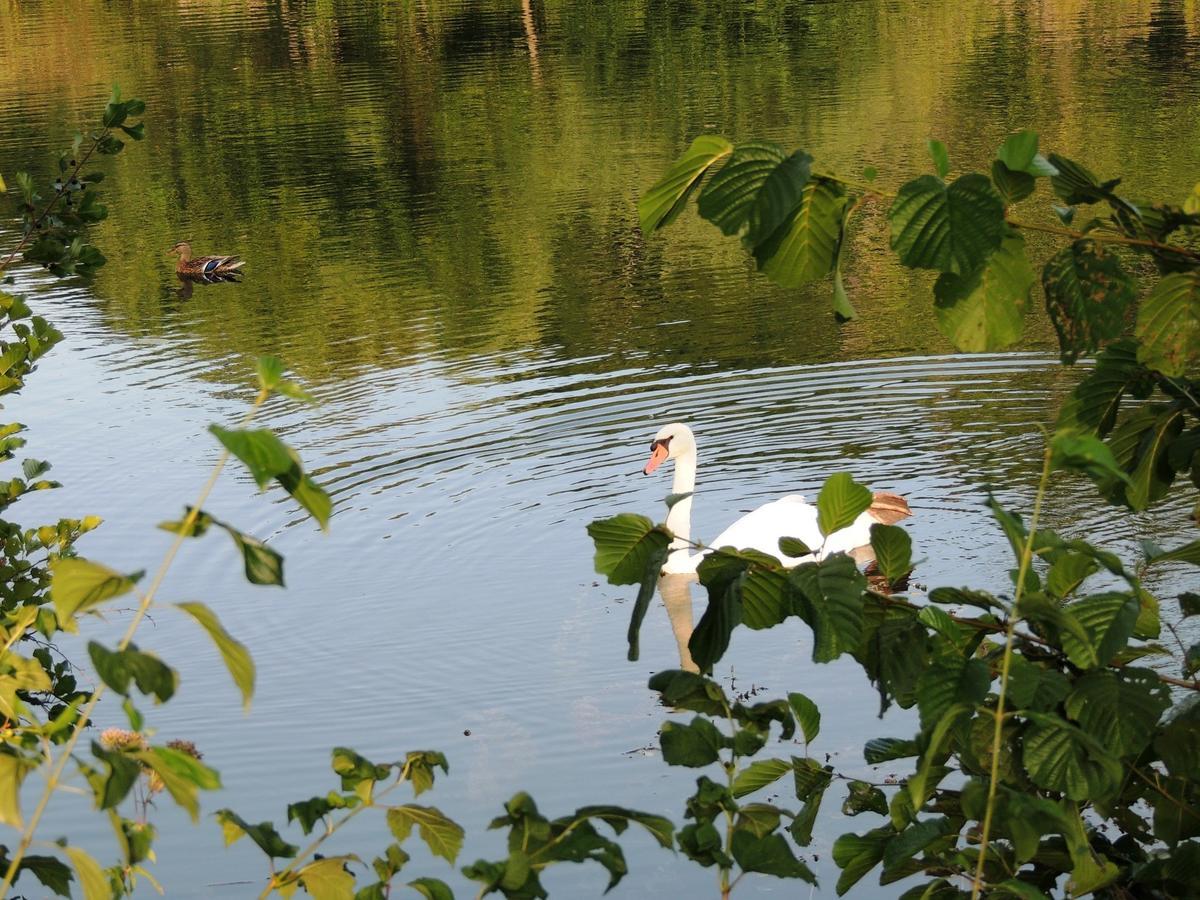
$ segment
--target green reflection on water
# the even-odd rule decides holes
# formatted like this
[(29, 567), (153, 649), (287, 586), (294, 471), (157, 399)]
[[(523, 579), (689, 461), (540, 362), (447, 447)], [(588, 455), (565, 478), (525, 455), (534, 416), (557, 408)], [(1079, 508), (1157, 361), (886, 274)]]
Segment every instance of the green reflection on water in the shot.
[[(693, 216), (666, 236), (647, 241), (636, 231), (636, 195), (699, 130), (713, 129), (735, 137), (763, 136), (807, 148), (828, 167), (846, 173), (877, 164), (885, 183), (927, 166), (923, 146), (931, 134), (947, 141), (955, 168), (982, 167), (1007, 131), (1039, 128), (1046, 146), (1083, 157), (1096, 172), (1135, 171), (1149, 188), (1181, 199), (1200, 174), (1200, 87), (1191, 73), (1200, 55), (1200, 26), (1195, 2), (1016, 0), (931, 4), (918, 0), (809, 3), (792, 0), (509, 2), (242, 2), (138, 3), (126, 8), (78, 0), (46, 5), (6, 4), (0, 27), (0, 171), (47, 167), (69, 124), (90, 113), (112, 79), (149, 102), (148, 141), (117, 160), (105, 190), (114, 214), (99, 235), (110, 261), (93, 288), (114, 329), (189, 339), (185, 352), (219, 360), (232, 353), (278, 352), (308, 378), (323, 379), (436, 353), (458, 361), (534, 347), (598, 370), (659, 363), (732, 368), (948, 350), (934, 325), (926, 280), (897, 269), (885, 251), (882, 208), (867, 208), (846, 270), (860, 320), (840, 329), (829, 314), (828, 283), (785, 294), (751, 272), (738, 248)], [(237, 253), (249, 259), (244, 284), (202, 287), (182, 300), (163, 250), (185, 237), (202, 253)], [(1049, 346), (1049, 331), (1041, 313), (1031, 319), (1027, 346)]]

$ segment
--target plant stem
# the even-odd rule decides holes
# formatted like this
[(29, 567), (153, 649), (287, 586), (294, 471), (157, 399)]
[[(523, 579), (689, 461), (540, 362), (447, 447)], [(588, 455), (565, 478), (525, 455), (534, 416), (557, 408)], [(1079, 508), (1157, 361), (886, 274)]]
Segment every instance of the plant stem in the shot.
[(1006, 216), (1006, 222), (1015, 228), (1035, 231), (1069, 237), (1073, 240), (1087, 239), (1100, 243), (1114, 243), (1138, 247), (1145, 247), (1181, 255), (1194, 260), (1200, 260), (1200, 254), (1191, 249), (1175, 245), (1166, 244), (1150, 239), (1133, 238), (1122, 235), (1094, 232), (1083, 232), (1056, 226), (1027, 223)]
[(1014, 594), (1013, 609), (1007, 624), (1005, 645), (1000, 673), (1000, 681), (995, 712), (989, 784), (985, 813), (980, 837), (979, 854), (972, 886), (972, 900), (978, 900), (983, 884), (983, 872), (989, 840), (999, 777), (999, 764), (1007, 686), (1010, 670), (1015, 627), (1020, 617), (1018, 611), (1028, 574), (1032, 564), (1033, 548), (1042, 505), (1051, 470), (1051, 450), (1048, 445), (1044, 452), (1043, 466), (1025, 542), (1021, 555)]
[[(6, 896), (16, 876), (17, 870), (32, 841), (37, 826), (61, 778), (66, 765), (79, 738), (90, 721), (92, 713), (107, 686), (101, 681), (83, 709), (74, 730), (53, 766), (40, 799), (24, 830), (0, 885), (0, 896)], [(118, 647), (118, 653), (126, 649), (151, 605), (173, 561), (212, 490), (230, 455), (228, 450), (222, 449), (208, 479), (194, 504), (190, 509), (141, 601)], [(241, 422), (243, 426), (251, 421), (267, 398), (268, 393), (265, 389), (259, 391), (250, 409)]]
[(7, 268), (24, 248), (34, 234), (43, 220), (52, 212), (61, 198), (66, 192), (66, 183), (70, 180), (77, 177), (96, 149), (103, 138), (108, 135), (111, 129), (105, 128), (98, 137), (94, 137), (91, 145), (80, 159), (69, 175), (59, 177), (63, 184), (63, 189), (57, 192), (47, 205), (32, 223), (17, 245), (0, 264), (0, 272)]

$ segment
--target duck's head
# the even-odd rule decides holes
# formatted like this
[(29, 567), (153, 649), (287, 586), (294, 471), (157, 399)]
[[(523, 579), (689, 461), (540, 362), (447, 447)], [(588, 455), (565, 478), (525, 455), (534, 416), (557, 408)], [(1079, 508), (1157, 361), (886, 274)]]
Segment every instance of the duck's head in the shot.
[(665, 460), (674, 460), (689, 453), (694, 454), (696, 450), (695, 438), (690, 428), (682, 423), (671, 423), (661, 428), (657, 433), (651, 445), (651, 455), (643, 470), (644, 474), (652, 474)]
[(166, 252), (171, 255), (176, 255), (185, 261), (191, 257), (192, 250), (189, 242), (185, 241), (178, 241)]

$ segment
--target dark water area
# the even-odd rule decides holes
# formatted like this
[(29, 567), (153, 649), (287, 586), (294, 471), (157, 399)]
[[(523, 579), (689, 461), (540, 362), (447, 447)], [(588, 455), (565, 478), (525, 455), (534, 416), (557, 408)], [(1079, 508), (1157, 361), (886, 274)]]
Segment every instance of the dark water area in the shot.
[[(247, 473), (232, 469), (207, 506), (287, 556), (287, 590), (247, 586), (230, 546), (216, 536), (186, 546), (163, 597), (209, 602), (258, 662), (258, 691), (248, 716), (208, 640), (191, 623), (157, 610), (138, 641), (180, 669), (178, 698), (148, 716), (159, 737), (195, 740), (226, 786), (203, 804), (283, 825), (285, 805), (336, 786), (327, 762), (335, 744), (386, 760), (423, 747), (444, 750), (452, 770), (426, 798), (468, 828), (461, 863), (503, 852), (485, 825), (517, 789), (555, 816), (591, 802), (623, 803), (678, 818), (697, 772), (667, 768), (653, 749), (664, 713), (644, 685), (649, 673), (677, 664), (686, 603), (650, 609), (637, 664), (624, 659), (631, 591), (597, 583), (585, 523), (625, 509), (660, 515), (670, 478), (640, 476), (648, 441), (665, 421), (689, 421), (701, 445), (694, 534), (712, 537), (742, 511), (784, 493), (814, 493), (835, 470), (910, 498), (918, 582), (1004, 589), (1012, 560), (983, 506), (985, 484), (1012, 506), (1029, 507), (1044, 427), (1081, 373), (1058, 366), (1045, 314), (1031, 311), (1023, 344), (1011, 353), (957, 356), (936, 329), (927, 277), (899, 269), (887, 251), (884, 208), (867, 208), (852, 238), (846, 284), (862, 318), (838, 326), (825, 282), (787, 293), (753, 272), (740, 249), (690, 212), (666, 234), (646, 240), (637, 227), (636, 198), (700, 131), (800, 145), (838, 173), (876, 166), (887, 186), (927, 169), (926, 139), (946, 141), (955, 170), (983, 169), (1007, 132), (1028, 127), (1102, 176), (1130, 173), (1129, 191), (1182, 201), (1200, 176), (1200, 14), (1194, 2), (1024, 2), (593, 0), (589, 2), (0, 2), (0, 172), (47, 171), (76, 123), (91, 120), (113, 81), (147, 102), (147, 140), (106, 164), (109, 218), (95, 233), (109, 261), (90, 285), (19, 272), (15, 289), (67, 335), (5, 414), (30, 426), (28, 452), (52, 461), (64, 489), (22, 501), (22, 517), (104, 515), (82, 550), (118, 569), (153, 566), (170, 539), (152, 527), (193, 499), (218, 451), (205, 427), (241, 415), (256, 353), (277, 353), (318, 396), (316, 408), (271, 401), (263, 419), (299, 451), (337, 504), (326, 536), (275, 493), (258, 496)], [(795, 623), (766, 632), (739, 631), (717, 674), (726, 685), (808, 693), (825, 711), (814, 753), (829, 753), (842, 772), (867, 775), (860, 749), (871, 736), (913, 734), (916, 718), (895, 709), (879, 722), (874, 694), (856, 666), (811, 664), (810, 633)], [(196, 826), (161, 802), (157, 873), (171, 896), (248, 896), (267, 869), (248, 840), (226, 849), (211, 818)], [(1189, 525), (1183, 502), (1144, 518), (1104, 507), (1086, 484), (1063, 478), (1051, 486), (1049, 525), (1106, 539), (1130, 559), (1141, 537), (1172, 544)], [(614, 897), (712, 895), (713, 875), (633, 834), (625, 841), (631, 872)], [(184, 298), (164, 251), (185, 238), (201, 253), (238, 253), (248, 261), (240, 284), (200, 285)], [(108, 861), (109, 826), (66, 794), (54, 800), (42, 834), (68, 833)], [(832, 840), (863, 824), (840, 816), (835, 785), (808, 857), (832, 897)], [(565, 866), (545, 878), (553, 896), (599, 896), (603, 873)], [(390, 840), (382, 821), (362, 821), (330, 849), (378, 853)], [(740, 883), (738, 895), (808, 896), (808, 888), (758, 876)], [(470, 889), (457, 871), (416, 851), (408, 871)], [(99, 725), (120, 723), (120, 708), (101, 704)], [(894, 896), (866, 880), (852, 896)], [(1029, 213), (1053, 221), (1045, 202)]]

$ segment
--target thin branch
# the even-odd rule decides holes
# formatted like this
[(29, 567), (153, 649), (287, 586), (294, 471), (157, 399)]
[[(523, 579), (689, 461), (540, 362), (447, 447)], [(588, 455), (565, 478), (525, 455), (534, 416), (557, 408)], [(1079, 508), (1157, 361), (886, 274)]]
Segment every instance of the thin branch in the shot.
[(988, 794), (980, 838), (979, 855), (972, 886), (972, 900), (977, 900), (984, 885), (983, 876), (999, 778), (999, 766), (1005, 703), (1011, 663), (1015, 629), (1019, 616), (1017, 612), (1034, 554), (1034, 545), (1042, 504), (1050, 476), (1052, 454), (1048, 446), (1044, 452), (1043, 467), (1035, 499), (1025, 544), (1023, 548), (1019, 564), (1013, 606), (1014, 611), (1008, 622), (1000, 675), (1000, 681), (995, 712)]

